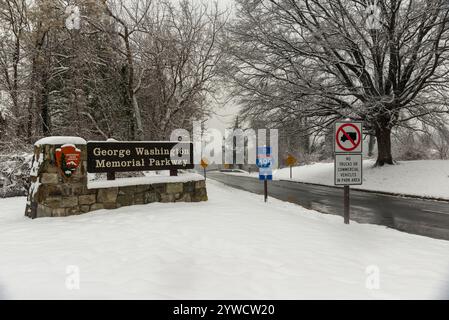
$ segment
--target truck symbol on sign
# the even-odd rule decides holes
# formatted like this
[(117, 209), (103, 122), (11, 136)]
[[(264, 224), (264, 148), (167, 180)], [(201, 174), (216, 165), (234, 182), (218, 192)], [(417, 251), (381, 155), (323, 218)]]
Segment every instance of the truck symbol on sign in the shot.
[[(349, 132), (345, 133), (353, 140), (351, 141), (356, 141), (357, 139), (357, 132)], [(343, 142), (346, 142), (348, 139), (348, 137), (344, 134), (341, 138), (342, 143)]]

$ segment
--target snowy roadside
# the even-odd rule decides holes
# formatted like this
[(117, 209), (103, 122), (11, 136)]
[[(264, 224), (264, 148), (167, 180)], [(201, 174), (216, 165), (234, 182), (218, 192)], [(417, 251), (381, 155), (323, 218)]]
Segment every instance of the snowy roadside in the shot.
[[(359, 224), (344, 225), (341, 217), (319, 214), (292, 204), (273, 199), (268, 204), (264, 203), (261, 196), (230, 188), (208, 179), (209, 201), (204, 203), (149, 204), (62, 218), (44, 218), (31, 220), (23, 216), (25, 197), (0, 199), (0, 298), (51, 299), (91, 299), (95, 298), (116, 299), (287, 299), (332, 298), (336, 299), (395, 298), (423, 299), (432, 298), (449, 298), (449, 242), (403, 233), (380, 226)], [(79, 267), (80, 290), (67, 290), (67, 266)], [(379, 270), (379, 289), (368, 289), (365, 283)]]
[[(384, 192), (398, 194), (449, 200), (449, 160), (431, 160), (409, 161), (400, 161), (394, 166), (387, 166), (379, 168), (373, 167), (374, 160), (364, 160), (363, 185), (353, 187), (357, 189)], [(292, 172), (292, 179), (290, 179), (290, 168), (285, 168), (274, 170), (273, 175), (275, 180), (288, 180), (334, 186), (334, 163), (315, 163), (315, 164), (293, 167)], [(257, 178), (257, 172), (249, 174), (241, 173), (226, 173), (228, 174), (248, 176)]]

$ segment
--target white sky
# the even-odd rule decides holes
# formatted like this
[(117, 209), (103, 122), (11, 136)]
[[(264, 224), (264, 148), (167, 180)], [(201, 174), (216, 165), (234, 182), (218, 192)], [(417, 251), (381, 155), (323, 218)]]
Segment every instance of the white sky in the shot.
[[(239, 108), (234, 102), (228, 102), (225, 106), (223, 101), (223, 103), (216, 103), (213, 108), (214, 113), (210, 119), (206, 123), (206, 128), (214, 128), (224, 132), (224, 128), (225, 129), (229, 127), (232, 126), (234, 118), (238, 114)], [(234, 5), (234, 0), (216, 0), (221, 10), (226, 9), (232, 10)]]

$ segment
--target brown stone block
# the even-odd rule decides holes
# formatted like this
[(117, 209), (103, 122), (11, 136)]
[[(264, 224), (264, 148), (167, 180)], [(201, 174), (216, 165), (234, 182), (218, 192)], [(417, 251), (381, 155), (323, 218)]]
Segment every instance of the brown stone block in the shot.
[(47, 164), (44, 169), (43, 171), (45, 171), (47, 173), (55, 173), (59, 175), (60, 173), (59, 168), (47, 162)]
[(145, 197), (144, 193), (138, 193), (134, 195), (134, 204), (142, 204), (146, 203), (144, 201)]
[(78, 197), (76, 196), (69, 196), (67, 197), (62, 197), (61, 206), (62, 207), (67, 208), (74, 207), (78, 205)]
[(195, 189), (199, 189), (207, 187), (206, 186), (205, 180), (199, 180), (201, 181), (196, 181), (195, 184)]
[(81, 211), (79, 206), (75, 206), (77, 207), (73, 207), (66, 209), (66, 214), (67, 216), (72, 215), (77, 215), (81, 214)]
[(53, 196), (55, 197), (47, 197), (41, 201), (44, 206), (51, 208), (58, 208), (63, 207), (62, 203), (63, 201), (63, 197), (57, 196)]
[(120, 193), (117, 197), (117, 201), (116, 201), (119, 206), (128, 206), (133, 205), (134, 201), (134, 195), (130, 194), (124, 194), (120, 195)]
[(37, 207), (36, 214), (36, 218), (45, 217), (51, 217), (52, 215), (52, 208), (47, 207), (43, 205), (39, 204)]
[(187, 182), (185, 182), (184, 185), (184, 192), (193, 192), (195, 189), (195, 182), (191, 181)]
[(56, 208), (54, 209), (53, 209), (52, 213), (52, 217), (62, 217), (66, 216), (66, 210), (68, 209), (62, 208)]
[(132, 194), (136, 193), (136, 186), (125, 186), (123, 187), (119, 187), (118, 195), (134, 195)]
[(104, 209), (104, 205), (101, 203), (96, 203), (90, 206), (90, 211), (98, 210), (103, 209)]
[(145, 204), (148, 203), (158, 202), (160, 198), (159, 194), (153, 191), (154, 192), (149, 191), (151, 192), (146, 192), (144, 195), (144, 202)]
[(80, 210), (82, 213), (86, 213), (90, 211), (90, 206), (88, 205), (82, 205), (80, 206)]
[(64, 195), (62, 186), (60, 185), (46, 185), (45, 187), (45, 191), (46, 195), (51, 196), (62, 196)]
[(183, 192), (183, 183), (167, 183), (166, 188), (166, 193), (172, 194), (181, 193)]
[(79, 196), (79, 204), (82, 205), (90, 205), (95, 203), (96, 201), (96, 196), (95, 194), (92, 194), (88, 195), (83, 195)]
[(177, 200), (175, 201), (178, 202), (192, 202), (192, 198), (190, 194), (187, 193), (185, 194)]
[(59, 182), (59, 175), (56, 173), (43, 173), (41, 176), (40, 182), (43, 184), (58, 184)]
[(118, 207), (117, 204), (118, 203), (113, 202), (115, 203), (103, 203), (104, 209), (116, 209)]
[(134, 188), (136, 188), (135, 192), (138, 193), (142, 193), (147, 191), (150, 190), (151, 186), (149, 185), (138, 185)]
[(149, 187), (151, 187), (150, 191), (154, 191), (160, 194), (162, 194), (166, 192), (166, 184), (154, 184)]
[(97, 201), (103, 203), (115, 203), (117, 198), (118, 192), (118, 188), (107, 188), (103, 189), (99, 189), (98, 192), (97, 197)]
[(206, 201), (208, 200), (207, 193), (206, 189), (204, 188), (200, 189), (197, 189), (192, 199), (193, 201), (197, 202), (202, 201)]
[(96, 195), (98, 190), (99, 189), (89, 189), (88, 190), (87, 185), (83, 185), (82, 191), (81, 193), (85, 195), (89, 194), (93, 194)]
[(175, 201), (175, 197), (174, 194), (161, 194), (161, 201), (159, 201), (163, 203), (167, 203), (174, 202)]

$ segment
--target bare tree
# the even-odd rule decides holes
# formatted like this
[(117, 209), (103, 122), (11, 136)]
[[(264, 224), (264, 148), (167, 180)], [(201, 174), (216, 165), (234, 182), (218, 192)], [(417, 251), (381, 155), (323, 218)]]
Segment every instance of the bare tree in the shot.
[(20, 66), (24, 58), (23, 48), (24, 46), (25, 34), (29, 32), (28, 15), (28, 6), (25, 0), (5, 0), (0, 3), (0, 89), (8, 93), (11, 104), (11, 116), (9, 119), (13, 128), (13, 135), (21, 137), (24, 128), (20, 124), (24, 114), (23, 105), (23, 98), (24, 82), (26, 76)]
[(244, 105), (243, 114), (248, 117), (269, 117), (280, 124), (285, 117), (307, 117), (309, 123), (308, 130), (315, 131), (325, 128), (336, 119), (346, 117), (364, 121), (367, 132), (376, 136), (378, 151), (377, 165), (394, 164), (391, 149), (391, 130), (398, 126), (405, 125), (414, 119), (429, 123), (440, 115), (448, 112), (447, 102), (447, 63), (449, 43), (448, 17), (449, 9), (445, 0), (380, 0), (375, 2), (352, 0), (261, 0), (247, 1), (239, 0), (238, 14), (225, 47), (230, 55), (227, 75), (232, 82)]

